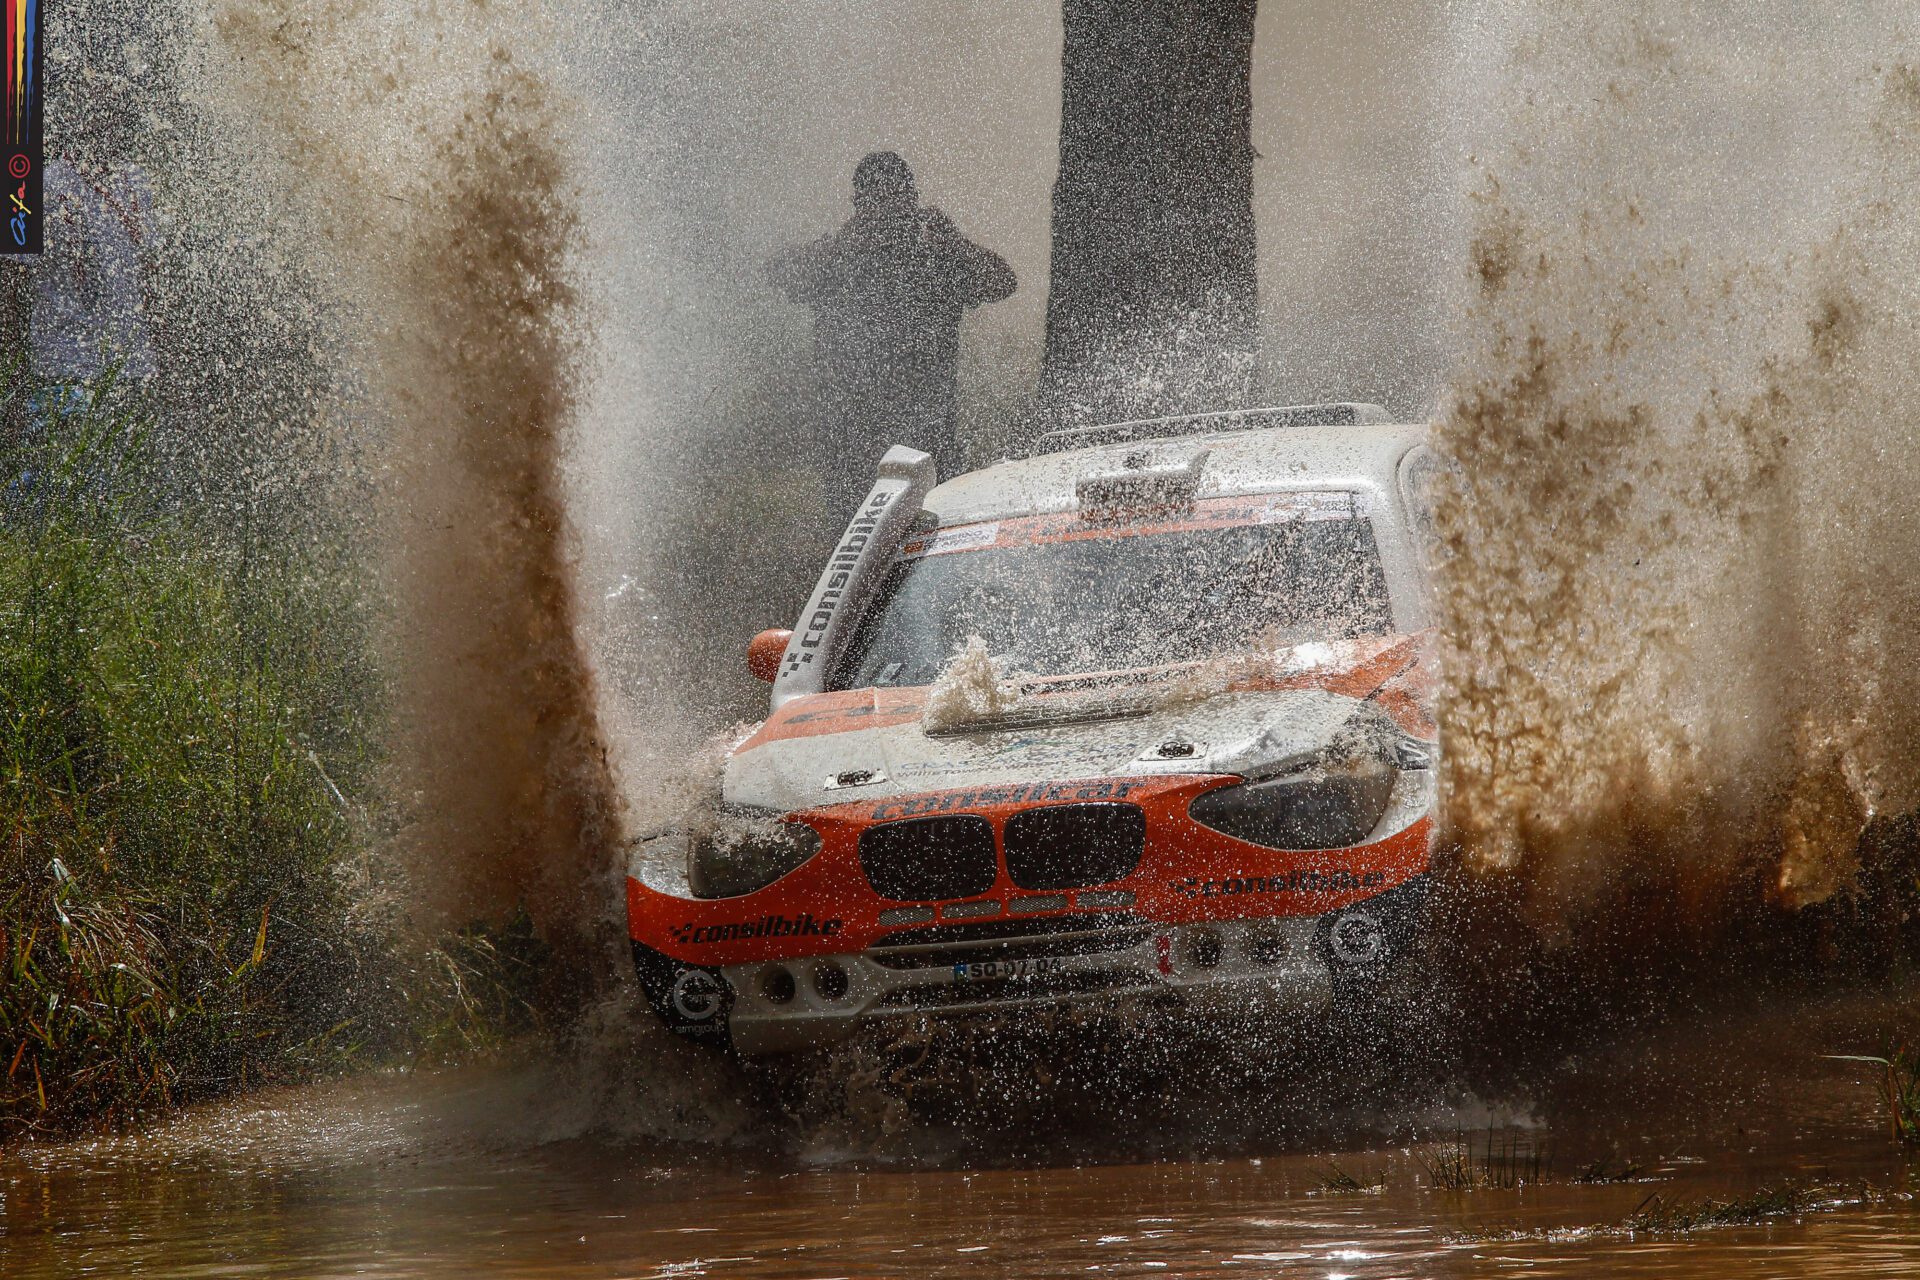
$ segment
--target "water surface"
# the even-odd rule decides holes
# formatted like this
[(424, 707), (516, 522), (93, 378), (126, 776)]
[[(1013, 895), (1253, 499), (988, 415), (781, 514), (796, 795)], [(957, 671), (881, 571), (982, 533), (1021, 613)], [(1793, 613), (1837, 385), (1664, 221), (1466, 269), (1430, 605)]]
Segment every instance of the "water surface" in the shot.
[[(1058, 1135), (1072, 1159), (1016, 1158), (961, 1133), (896, 1136), (883, 1157), (763, 1119), (745, 1123), (725, 1142), (695, 1144), (623, 1135), (618, 1100), (581, 1106), (579, 1075), (537, 1063), (272, 1091), (194, 1112), (148, 1135), (13, 1149), (0, 1176), (0, 1269), (5, 1275), (711, 1277), (1191, 1275), (1354, 1277), (1527, 1275), (1704, 1277), (1920, 1275), (1920, 1225), (1905, 1155), (1889, 1141), (1861, 1069), (1818, 1055), (1876, 1045), (1880, 1029), (1911, 1014), (1913, 1001), (1854, 998), (1680, 1022), (1583, 1047), (1495, 1104), (1456, 1089), (1451, 1113), (1346, 1118), (1338, 1142), (1259, 1131), (1131, 1134), (1118, 1114), (1111, 1133)], [(1807, 1212), (1762, 1224), (1673, 1233), (1627, 1231), (1620, 1225), (1653, 1194), (1679, 1205), (1790, 1183), (1812, 1188)], [(1542, 1181), (1461, 1191), (1438, 1188), (1431, 1167), (1462, 1128), (1492, 1124), (1496, 1149), (1542, 1150)], [(1609, 1176), (1639, 1164), (1630, 1180), (1597, 1184), (1575, 1180), (1596, 1160)], [(1379, 1189), (1341, 1193), (1325, 1185), (1334, 1169)], [(1463, 1134), (1482, 1167), (1487, 1130)]]

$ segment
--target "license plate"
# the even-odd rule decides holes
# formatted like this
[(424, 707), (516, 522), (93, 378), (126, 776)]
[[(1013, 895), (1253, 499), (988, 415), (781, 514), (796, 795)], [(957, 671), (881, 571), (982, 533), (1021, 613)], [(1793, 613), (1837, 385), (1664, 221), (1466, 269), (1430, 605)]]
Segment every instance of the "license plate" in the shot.
[(1060, 972), (1065, 969), (1065, 959), (1054, 958), (1027, 958), (955, 964), (953, 975), (955, 982), (1018, 978), (1035, 978)]

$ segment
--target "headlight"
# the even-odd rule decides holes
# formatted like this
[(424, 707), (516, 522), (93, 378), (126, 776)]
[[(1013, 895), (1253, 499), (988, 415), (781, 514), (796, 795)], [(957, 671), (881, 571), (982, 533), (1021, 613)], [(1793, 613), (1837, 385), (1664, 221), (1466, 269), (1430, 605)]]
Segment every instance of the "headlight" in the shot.
[(1384, 817), (1398, 771), (1376, 756), (1334, 762), (1318, 761), (1280, 776), (1218, 788), (1196, 798), (1189, 806), (1189, 815), (1200, 824), (1234, 838), (1266, 847), (1289, 850), (1314, 850), (1346, 847), (1360, 843)]
[(688, 883), (694, 897), (705, 899), (733, 897), (763, 888), (802, 865), (821, 849), (821, 837), (812, 827), (800, 822), (782, 820), (775, 811), (733, 806), (704, 807), (689, 823), (687, 831)]

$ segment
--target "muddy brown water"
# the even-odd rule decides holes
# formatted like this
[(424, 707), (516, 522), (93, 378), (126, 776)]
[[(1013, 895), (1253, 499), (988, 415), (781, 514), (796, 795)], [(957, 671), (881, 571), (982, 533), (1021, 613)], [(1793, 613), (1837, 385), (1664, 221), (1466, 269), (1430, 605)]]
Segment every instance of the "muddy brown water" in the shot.
[[(1865, 1069), (1820, 1055), (1875, 1049), (1890, 1028), (1919, 1025), (1920, 995), (1801, 1000), (1605, 1037), (1509, 1083), (1498, 1102), (1456, 1090), (1446, 1105), (1418, 1116), (1384, 1116), (1338, 1141), (1193, 1136), (1176, 1157), (1136, 1155), (1119, 1117), (1111, 1141), (1062, 1143), (1095, 1157), (1009, 1160), (949, 1136), (895, 1141), (884, 1157), (823, 1135), (774, 1137), (765, 1122), (741, 1124), (725, 1140), (694, 1144), (621, 1133), (621, 1093), (644, 1094), (646, 1073), (596, 1094), (575, 1073), (538, 1063), (269, 1091), (194, 1112), (145, 1135), (11, 1149), (0, 1158), (0, 1275), (37, 1276), (522, 1276), (526, 1277), (1185, 1276), (1220, 1274), (1367, 1278), (1429, 1276), (1920, 1277), (1920, 1207), (1908, 1158), (1888, 1139)], [(1790, 1184), (1808, 1188), (1804, 1211), (1763, 1223), (1676, 1232), (1627, 1231), (1622, 1224), (1652, 1195), (1682, 1206)], [(1435, 1185), (1435, 1160), (1461, 1133), (1483, 1167), (1489, 1125), (1496, 1149), (1543, 1150), (1544, 1177), (1517, 1187), (1447, 1190)], [(1595, 1184), (1576, 1180), (1594, 1160), (1630, 1180)], [(1326, 1185), (1334, 1168), (1378, 1189), (1342, 1193)]]

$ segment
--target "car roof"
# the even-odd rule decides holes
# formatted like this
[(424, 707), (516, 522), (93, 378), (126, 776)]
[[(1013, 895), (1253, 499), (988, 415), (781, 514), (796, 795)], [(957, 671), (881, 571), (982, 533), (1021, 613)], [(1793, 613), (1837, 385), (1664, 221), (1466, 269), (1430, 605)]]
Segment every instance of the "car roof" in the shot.
[(943, 526), (1076, 509), (1080, 482), (1087, 477), (1191, 466), (1203, 454), (1195, 497), (1311, 489), (1368, 487), (1391, 493), (1397, 466), (1408, 451), (1427, 437), (1426, 424), (1363, 423), (1210, 430), (1200, 418), (1165, 420), (1186, 430), (1160, 438), (1132, 439), (1006, 461), (954, 477), (935, 487), (923, 504)]

